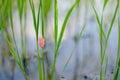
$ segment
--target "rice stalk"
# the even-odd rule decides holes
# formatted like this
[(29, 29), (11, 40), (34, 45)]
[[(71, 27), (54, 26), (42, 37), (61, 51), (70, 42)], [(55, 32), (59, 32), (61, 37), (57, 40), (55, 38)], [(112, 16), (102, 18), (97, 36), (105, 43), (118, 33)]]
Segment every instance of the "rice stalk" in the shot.
[[(104, 57), (106, 53), (107, 46), (110, 34), (114, 23), (116, 18), (116, 16), (118, 9), (119, 4), (117, 3), (115, 10), (113, 15), (112, 20), (110, 24), (110, 27), (109, 27), (107, 35), (105, 35), (105, 33), (103, 29), (103, 21), (102, 23), (103, 19), (102, 21), (103, 17), (103, 13), (106, 6), (108, 2), (107, 0), (106, 1), (104, 0), (104, 3), (103, 8), (101, 22), (100, 20), (96, 10), (94, 6), (93, 7), (93, 3), (92, 5), (93, 11), (94, 9), (95, 16), (99, 25), (100, 31), (99, 30), (100, 44), (100, 80), (102, 80), (103, 73), (102, 66), (103, 65)], [(105, 40), (105, 44), (103, 48), (103, 45), (103, 37)], [(105, 74), (107, 70), (107, 69), (106, 67), (105, 70)], [(106, 65), (107, 67), (107, 62)]]
[[(80, 1), (81, 0), (76, 0), (75, 2), (68, 11), (64, 20), (61, 31), (60, 30), (60, 34), (57, 42), (57, 46), (55, 46), (54, 56), (54, 60), (52, 68), (51, 79), (52, 80), (54, 79), (55, 70), (57, 57), (60, 45), (65, 31), (67, 23), (73, 10)], [(55, 25), (54, 24), (54, 26), (55, 26)]]
[[(116, 60), (116, 64), (115, 69), (114, 78), (112, 79), (117, 80), (119, 79), (119, 74), (120, 66), (119, 68), (120, 60), (120, 15), (119, 17), (120, 12), (120, 8), (119, 6), (118, 15), (118, 47)], [(120, 2), (120, 0), (116, 0), (118, 1), (119, 4)]]
[[(38, 68), (39, 80), (43, 80), (44, 77), (42, 76), (46, 74), (43, 74), (43, 70), (42, 67), (43, 67), (41, 63), (41, 59), (39, 47), (38, 43), (39, 45), (38, 38), (39, 28), (39, 24), (40, 20), (39, 22), (40, 17), (41, 5), (41, 3), (42, 5), (41, 0), (39, 0), (39, 5), (37, 17), (36, 19), (35, 8), (35, 6), (33, 0), (29, 0), (30, 6), (32, 13), (33, 20), (35, 33), (36, 35), (36, 40), (37, 54)], [(42, 21), (42, 23), (43, 23), (43, 22)], [(43, 31), (44, 31), (44, 30), (43, 29)], [(43, 35), (43, 32), (42, 33)]]

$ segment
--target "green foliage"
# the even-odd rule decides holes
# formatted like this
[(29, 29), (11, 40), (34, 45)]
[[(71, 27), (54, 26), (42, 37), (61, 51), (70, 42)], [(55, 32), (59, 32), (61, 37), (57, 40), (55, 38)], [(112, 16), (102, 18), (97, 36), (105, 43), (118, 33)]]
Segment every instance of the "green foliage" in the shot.
[[(105, 33), (103, 29), (103, 22), (102, 21), (103, 17), (103, 13), (106, 6), (108, 2), (108, 0), (104, 0), (104, 2), (102, 14), (101, 20), (100, 22), (99, 16), (95, 8), (92, 3), (91, 1), (91, 3), (93, 10), (95, 14), (95, 16), (97, 20), (99, 26), (99, 30), (100, 44), (100, 80), (102, 80), (103, 72), (102, 67), (105, 55), (107, 46), (111, 31), (113, 27), (114, 21), (115, 23), (116, 16), (118, 11), (119, 3), (117, 3), (115, 10), (113, 15), (112, 20), (110, 24), (110, 27), (109, 27), (107, 35), (105, 35)], [(106, 63), (105, 73), (107, 72), (107, 59), (106, 61), (105, 59)], [(105, 45), (103, 45), (103, 37), (105, 40)], [(104, 46), (106, 47), (103, 47)], [(107, 74), (105, 74), (105, 75), (106, 75)]]
[[(70, 55), (67, 60), (64, 66), (62, 73), (62, 75), (65, 70), (67, 66), (70, 61), (76, 47), (74, 47), (71, 53), (70, 54)], [(80, 40), (84, 31), (86, 27), (86, 24), (84, 24), (76, 40)]]
[[(108, 57), (106, 53), (106, 51), (110, 35), (114, 24), (116, 19), (117, 13), (118, 11), (118, 49), (116, 61), (115, 71), (114, 76), (114, 80), (118, 80), (120, 67), (120, 21), (119, 14), (118, 10), (120, 9), (119, 6), (120, 0), (116, 0), (118, 1), (115, 7), (114, 13), (113, 14), (112, 19), (109, 26), (107, 34), (105, 32), (103, 26), (103, 20), (104, 16), (103, 15), (106, 7), (109, 1), (110, 0), (104, 0), (104, 2), (102, 8), (102, 13), (101, 17), (99, 16), (97, 11), (94, 5), (95, 1), (96, 0), (91, 0), (91, 4), (99, 27), (100, 48), (100, 80), (102, 80), (104, 75), (105, 78), (106, 77), (108, 66)], [(42, 52), (40, 55), (40, 52), (38, 42), (38, 38), (40, 22), (41, 20), (41, 24), (42, 30), (41, 28), (42, 37), (45, 38), (45, 20), (50, 10), (52, 4), (52, 0), (39, 0), (39, 4), (37, 12), (38, 12), (36, 16), (36, 14), (34, 0), (29, 0), (30, 6), (32, 13), (33, 20), (35, 33), (36, 35), (36, 44), (37, 50), (38, 56), (37, 54), (38, 66), (39, 80), (46, 80), (45, 64), (44, 57), (44, 48), (42, 48)], [(22, 62), (19, 56), (19, 54), (15, 38), (14, 28), (13, 19), (13, 0), (0, 0), (0, 31), (2, 28), (7, 29), (8, 20), (9, 18), (10, 24), (10, 28), (12, 32), (13, 44), (10, 40), (10, 39), (7, 32), (6, 35), (6, 39), (8, 44), (10, 48), (10, 51), (13, 57), (17, 63), (20, 69), (24, 75), (26, 79), (27, 80), (28, 80), (28, 78), (24, 69), (23, 63)], [(73, 10), (77, 6), (80, 1), (81, 0), (75, 0), (74, 4), (71, 6), (66, 15), (61, 28), (60, 35), (58, 35), (58, 23), (59, 17), (58, 0), (53, 0), (54, 2), (54, 42), (55, 46), (54, 53), (54, 57), (51, 72), (51, 79), (49, 80), (54, 80), (55, 71), (57, 58), (60, 46), (61, 45), (64, 34), (65, 31), (67, 26), (67, 22), (68, 22)], [(21, 40), (22, 50), (24, 54), (25, 50), (24, 52), (25, 45), (24, 40), (25, 36), (22, 25), (22, 21), (23, 15), (26, 16), (26, 8), (27, 0), (17, 0), (17, 3), (19, 16), (21, 28)], [(66, 62), (66, 63), (64, 66), (63, 73), (67, 66), (72, 56), (73, 52), (74, 51), (72, 51)], [(79, 36), (75, 39), (78, 40), (81, 38), (81, 37), (84, 30), (86, 26), (86, 24), (84, 24), (81, 31), (80, 32)], [(103, 73), (103, 63), (105, 63), (105, 65), (104, 74)], [(42, 57), (42, 62), (41, 60)], [(105, 41), (105, 45), (104, 43)], [(26, 19), (25, 20), (26, 22)], [(25, 27), (24, 28), (25, 30)]]
[(108, 0), (104, 0), (103, 10), (103, 12), (108, 2)]
[(43, 74), (41, 62), (40, 57), (41, 59), (40, 54), (38, 42), (38, 38), (39, 26), (40, 15), (40, 11), (43, 11), (41, 10), (42, 8), (42, 0), (39, 0), (39, 5), (37, 17), (36, 19), (35, 8), (33, 0), (29, 0), (30, 5), (32, 13), (33, 20), (35, 33), (36, 35), (36, 44), (38, 56), (37, 55), (38, 66), (39, 80), (43, 80), (43, 75), (46, 75), (44, 74)]
[(18, 7), (18, 8), (20, 20), (21, 22), (23, 13), (24, 9), (23, 11), (25, 4), (26, 0), (19, 0), (17, 1), (18, 5), (17, 3)]
[(46, 17), (50, 10), (52, 4), (52, 0), (43, 0), (43, 3), (44, 15)]
[[(26, 5), (26, 0), (17, 0), (18, 10), (19, 15), (20, 27), (21, 40), (21, 44), (22, 56), (22, 60), (25, 60), (26, 60), (26, 51), (25, 48), (26, 50), (25, 45), (25, 36), (26, 22), (26, 9), (27, 3)], [(24, 27), (23, 25), (23, 21), (22, 23), (23, 18), (22, 20), (23, 16), (24, 14)], [(25, 62), (23, 61), (24, 67), (26, 67), (25, 64)]]
[(28, 78), (26, 74), (23, 66), (18, 56), (17, 56), (12, 43), (10, 42), (8, 37), (6, 37), (8, 45), (9, 45), (10, 51), (13, 57), (17, 63), (19, 67), (24, 75), (26, 79), (27, 80), (28, 80)]
[[(12, 0), (7, 1), (9, 2), (9, 7), (10, 13), (9, 11), (10, 19), (10, 25), (12, 32), (13, 39), (15, 46), (15, 48), (14, 50), (13, 46), (7, 39), (8, 45), (9, 43), (10, 50), (12, 54), (12, 55), (18, 64), (26, 79), (27, 80), (28, 80), (28, 78), (25, 72), (24, 68), (20, 59), (18, 49), (16, 43), (14, 31), (13, 20), (13, 12), (12, 14), (13, 10), (13, 6), (12, 2), (13, 4)], [(17, 52), (15, 52), (15, 51), (16, 48)]]
[(58, 32), (58, 0), (55, 0), (54, 3), (54, 37), (55, 47), (57, 44)]
[(40, 12), (41, 3), (40, 2), (41, 0), (39, 2), (39, 5), (37, 18), (36, 19), (35, 8), (33, 0), (29, 0), (30, 5), (32, 13), (33, 20), (34, 24), (34, 28), (35, 30), (37, 40), (38, 40), (38, 36), (39, 26)]
[[(120, 13), (120, 7), (119, 5), (118, 16), (118, 48), (116, 61), (115, 71), (114, 76), (114, 80), (118, 80), (119, 76), (120, 66), (120, 15), (119, 17)], [(120, 3), (120, 0), (118, 0), (118, 3)]]
[[(42, 32), (41, 30), (42, 34), (42, 37), (45, 38), (45, 28), (44, 23), (45, 25), (44, 16), (45, 18), (44, 14), (45, 16), (44, 12), (45, 8), (44, 10), (43, 1), (45, 0), (40, 0), (40, 6), (41, 14), (42, 26)], [(46, 80), (45, 76), (46, 78), (45, 74), (46, 75), (45, 71), (45, 67), (44, 60), (45, 62), (44, 57), (44, 48), (42, 48), (42, 70), (43, 76), (43, 80)]]
[[(57, 54), (58, 55), (59, 48), (66, 28), (67, 26), (66, 27), (68, 20), (69, 20), (70, 16), (74, 8), (76, 7), (80, 0), (76, 0), (74, 4), (71, 7), (68, 11), (65, 18), (64, 21), (62, 25), (62, 28), (60, 32), (60, 34), (57, 42), (57, 45), (55, 46), (55, 52), (54, 52), (54, 62), (53, 62), (53, 66), (52, 66), (52, 74), (51, 74), (51, 80), (53, 80), (54, 79), (55, 67), (56, 67)], [(56, 4), (57, 4), (57, 3)], [(55, 9), (54, 9), (55, 10)], [(57, 10), (56, 11), (57, 11)], [(56, 12), (57, 13), (57, 12)], [(54, 26), (55, 26), (55, 25)]]
[(2, 28), (6, 28), (7, 24), (8, 16), (8, 9), (9, 5), (8, 7), (8, 1), (6, 0), (1, 0), (0, 3), (0, 31)]

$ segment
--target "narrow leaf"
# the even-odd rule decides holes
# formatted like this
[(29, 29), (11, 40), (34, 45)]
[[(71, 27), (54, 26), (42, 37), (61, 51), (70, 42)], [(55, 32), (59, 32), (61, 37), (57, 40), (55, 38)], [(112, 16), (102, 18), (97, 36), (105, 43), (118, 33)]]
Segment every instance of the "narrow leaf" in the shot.
[(107, 41), (108, 41), (112, 28), (115, 21), (115, 20), (119, 6), (119, 3), (117, 3), (114, 13), (110, 26), (110, 27), (107, 34)]
[(103, 10), (104, 10), (108, 2), (108, 0), (104, 0)]
[(54, 3), (54, 36), (55, 46), (57, 42), (58, 32), (58, 0), (55, 0)]
[(57, 47), (57, 51), (59, 48), (63, 37), (66, 27), (67, 23), (73, 10), (77, 4), (78, 4), (80, 0), (77, 0), (72, 6), (69, 10), (64, 20), (60, 34), (58, 41)]

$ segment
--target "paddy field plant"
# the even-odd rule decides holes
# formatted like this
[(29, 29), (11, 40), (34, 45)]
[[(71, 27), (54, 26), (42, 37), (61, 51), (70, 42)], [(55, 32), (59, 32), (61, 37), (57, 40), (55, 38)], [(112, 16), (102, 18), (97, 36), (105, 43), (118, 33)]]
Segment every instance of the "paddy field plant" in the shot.
[[(21, 58), (16, 41), (15, 34), (15, 28), (13, 20), (13, 4), (14, 0), (0, 0), (0, 29), (6, 36), (6, 40), (10, 49), (10, 52), (14, 59), (16, 61), (26, 80), (29, 80), (25, 67), (26, 65), (26, 55), (27, 57), (26, 48), (25, 42), (26, 44), (26, 26), (27, 8), (27, 3), (29, 3), (31, 12), (32, 12), (33, 25), (36, 39), (36, 42), (37, 56), (38, 72), (39, 80), (47, 80), (47, 74), (45, 62), (45, 44), (46, 37), (45, 33), (46, 21), (46, 16), (48, 12), (50, 9), (50, 7), (45, 6), (48, 5), (50, 6), (52, 2), (53, 1), (54, 9), (53, 7), (54, 19), (53, 33), (54, 39), (54, 45), (53, 60), (50, 67), (50, 79), (48, 80), (55, 80), (55, 75), (57, 59), (61, 44), (62, 44), (62, 40), (67, 26), (67, 22), (68, 22), (71, 15), (76, 6), (80, 3), (80, 0), (75, 0), (75, 1), (70, 8), (67, 13), (64, 19), (63, 23), (61, 27), (60, 34), (58, 34), (59, 24), (58, 26), (59, 18), (59, 0), (49, 0), (47, 4), (45, 4), (45, 0), (39, 0), (38, 8), (36, 9), (35, 7), (34, 0), (17, 0), (17, 8), (19, 17), (20, 27), (21, 46), (21, 52), (22, 58)], [(102, 11), (101, 15), (98, 15), (98, 10), (97, 12), (96, 8), (91, 0), (91, 5), (97, 21), (99, 27), (99, 31), (100, 57), (100, 75), (99, 79), (102, 80), (107, 80), (107, 76), (108, 64), (108, 60), (107, 49), (111, 32), (117, 16), (118, 20), (118, 48), (116, 62), (115, 70), (114, 75), (114, 80), (119, 80), (120, 60), (120, 15), (120, 10), (119, 3), (120, 5), (120, 0), (116, 0), (116, 3), (112, 19), (109, 25), (108, 30), (109, 31), (105, 32), (104, 27), (104, 11), (108, 8), (105, 6), (107, 6), (109, 2), (109, 0), (104, 0), (103, 3), (102, 7)], [(80, 39), (84, 30), (85, 30), (86, 24), (86, 20), (78, 36), (76, 37), (75, 38), (76, 41)], [(69, 62), (73, 54), (73, 50), (65, 63), (62, 73), (63, 74), (65, 70), (65, 69)], [(9, 35), (9, 31), (7, 27), (9, 23), (10, 27), (11, 33), (11, 35)], [(39, 36), (39, 33), (41, 33), (41, 36)], [(104, 65), (105, 63), (105, 68), (103, 67)], [(40, 29), (41, 26), (41, 31)], [(36, 13), (37, 11), (37, 15)], [(40, 41), (39, 39), (40, 37)]]
[[(106, 75), (108, 64), (108, 55), (106, 53), (107, 46), (109, 41), (110, 34), (112, 30), (114, 23), (116, 19), (116, 17), (118, 10), (119, 6), (119, 2), (117, 1), (115, 9), (113, 14), (112, 19), (109, 26), (107, 34), (105, 33), (104, 29), (103, 25), (104, 27), (103, 20), (104, 15), (103, 17), (104, 11), (105, 9), (109, 1), (110, 0), (104, 0), (103, 8), (102, 11), (102, 15), (100, 19), (99, 17), (101, 16), (99, 16), (97, 11), (91, 1), (91, 4), (95, 15), (99, 28), (99, 32), (100, 46), (100, 80), (104, 80), (105, 79), (106, 80), (106, 78), (107, 80)], [(107, 64), (106, 65), (105, 69), (103, 71), (103, 63)]]
[[(41, 19), (41, 24), (42, 28), (41, 30), (42, 38), (46, 39), (45, 38), (45, 28), (44, 30), (45, 26), (44, 13), (43, 5), (43, 1), (42, 0), (38, 1), (41, 3), (39, 3), (38, 14), (37, 19), (35, 13), (35, 9), (33, 0), (29, 0), (30, 5), (32, 13), (34, 25), (34, 27), (36, 35), (36, 41), (38, 57), (38, 65), (39, 79), (42, 80), (46, 80), (46, 79), (45, 65), (43, 64), (45, 64), (44, 59), (44, 46), (42, 49), (42, 53), (40, 54), (38, 42), (39, 25), (39, 19)], [(55, 47), (54, 52), (54, 57), (52, 66), (51, 71), (52, 69), (51, 74), (50, 80), (54, 80), (56, 65), (57, 57), (60, 45), (64, 34), (67, 23), (72, 12), (75, 7), (79, 2), (81, 0), (76, 0), (75, 2), (68, 11), (68, 13), (67, 13), (63, 23), (61, 31), (59, 37), (58, 36), (58, 0), (54, 0), (53, 3), (54, 1), (54, 43)], [(40, 58), (42, 58), (42, 62), (41, 60)]]
[[(13, 57), (18, 64), (19, 67), (24, 75), (26, 80), (28, 80), (28, 77), (26, 73), (25, 66), (26, 55), (25, 44), (25, 38), (26, 22), (27, 0), (17, 0), (17, 4), (19, 17), (20, 25), (21, 44), (22, 59), (21, 60), (20, 53), (18, 50), (18, 49), (15, 36), (13, 18), (13, 0), (2, 0), (0, 3), (0, 7), (1, 9), (0, 14), (3, 14), (4, 16), (3, 18), (1, 15), (1, 19), (0, 28), (1, 30), (5, 24), (3, 24), (4, 22), (2, 21), (6, 21), (6, 17), (8, 17), (8, 19), (10, 22), (10, 27), (12, 34), (12, 39), (10, 39), (9, 32), (5, 32), (6, 36), (6, 39), (8, 44), (10, 48), (10, 51)], [(34, 2), (33, 0), (29, 0), (30, 6), (30, 8), (32, 12), (33, 21), (34, 25), (34, 28), (36, 36), (36, 40), (37, 56), (38, 66), (39, 80), (46, 80), (45, 62), (44, 59), (44, 46), (40, 48), (42, 48), (42, 53), (40, 53), (39, 44), (39, 32), (40, 20), (41, 22), (41, 27), (42, 25), (41, 34), (42, 34), (41, 38), (45, 39), (45, 20), (46, 12), (44, 8), (45, 6), (43, 4), (44, 1), (43, 0), (39, 0), (39, 3), (37, 17), (36, 14)], [(54, 80), (55, 72), (57, 57), (60, 45), (61, 45), (62, 39), (63, 38), (67, 23), (73, 10), (80, 1), (81, 0), (76, 0), (69, 10), (68, 11), (64, 20), (61, 31), (59, 37), (58, 36), (58, 0), (54, 0), (53, 3), (54, 1), (54, 43), (55, 47), (53, 63), (51, 67), (51, 75), (50, 80)], [(24, 23), (23, 20), (23, 16), (24, 18)], [(4, 5), (3, 3), (4, 1)]]
[[(119, 76), (120, 72), (119, 74), (120, 68), (120, 5), (118, 8), (118, 47), (116, 61), (116, 66), (115, 67), (114, 78), (112, 79), (117, 80), (120, 78)], [(120, 0), (116, 0), (118, 1), (116, 2), (120, 4)]]
[[(26, 71), (26, 66), (28, 66), (26, 65), (26, 60), (27, 58), (26, 58), (26, 47), (25, 47), (26, 46), (25, 43), (26, 43), (26, 18), (27, 18), (27, 15), (26, 14), (27, 14), (27, 0), (17, 0), (17, 7), (19, 8), (17, 10), (18, 10), (18, 14), (19, 14), (19, 22), (20, 22), (20, 36), (22, 37), (20, 38), (21, 39), (21, 52), (22, 52), (22, 62), (23, 62), (23, 65)], [(24, 19), (23, 19), (24, 18)], [(24, 21), (23, 21), (24, 20)]]
[(59, 37), (58, 36), (58, 1), (56, 0), (54, 2), (54, 42), (55, 46), (54, 51), (54, 56), (52, 68), (51, 79), (49, 80), (54, 80), (56, 65), (56, 64), (58, 53), (62, 40), (62, 38), (63, 38), (67, 23), (73, 10), (78, 4), (80, 1), (81, 0), (76, 0), (69, 10), (68, 11), (63, 22)]
[[(27, 80), (28, 80), (28, 78), (24, 69), (24, 67), (19, 55), (18, 49), (15, 37), (13, 21), (13, 0), (8, 0), (10, 1), (6, 0), (1, 0), (2, 4), (1, 9), (2, 7), (0, 14), (2, 14), (1, 19), (1, 21), (4, 21), (6, 24), (5, 26), (3, 23), (4, 22), (1, 22), (1, 28), (3, 32), (6, 36), (6, 40), (10, 49), (10, 52), (17, 63), (19, 67), (26, 79)], [(10, 24), (10, 27), (12, 35), (10, 37), (9, 32), (9, 31), (7, 27), (8, 27), (8, 24)]]

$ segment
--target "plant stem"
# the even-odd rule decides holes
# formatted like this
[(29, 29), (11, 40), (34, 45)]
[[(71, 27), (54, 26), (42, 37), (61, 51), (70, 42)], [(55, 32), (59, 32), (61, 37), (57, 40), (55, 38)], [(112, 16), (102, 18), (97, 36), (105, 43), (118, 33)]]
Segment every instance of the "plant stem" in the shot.
[(39, 79), (39, 80), (43, 80), (43, 78), (42, 75), (43, 77), (41, 65), (41, 60), (39, 48), (38, 41), (38, 37), (37, 39), (38, 36), (36, 34), (36, 43), (37, 51), (37, 55), (38, 67)]
[[(44, 22), (45, 24), (44, 17), (44, 13), (43, 4), (43, 0), (40, 0), (41, 15), (42, 25), (42, 37), (45, 38), (45, 34), (44, 29), (45, 27)], [(46, 80), (46, 76), (44, 75), (46, 75), (45, 70), (45, 65), (44, 60), (45, 62), (44, 57), (44, 48), (42, 48), (42, 66), (43, 76), (43, 80)]]

